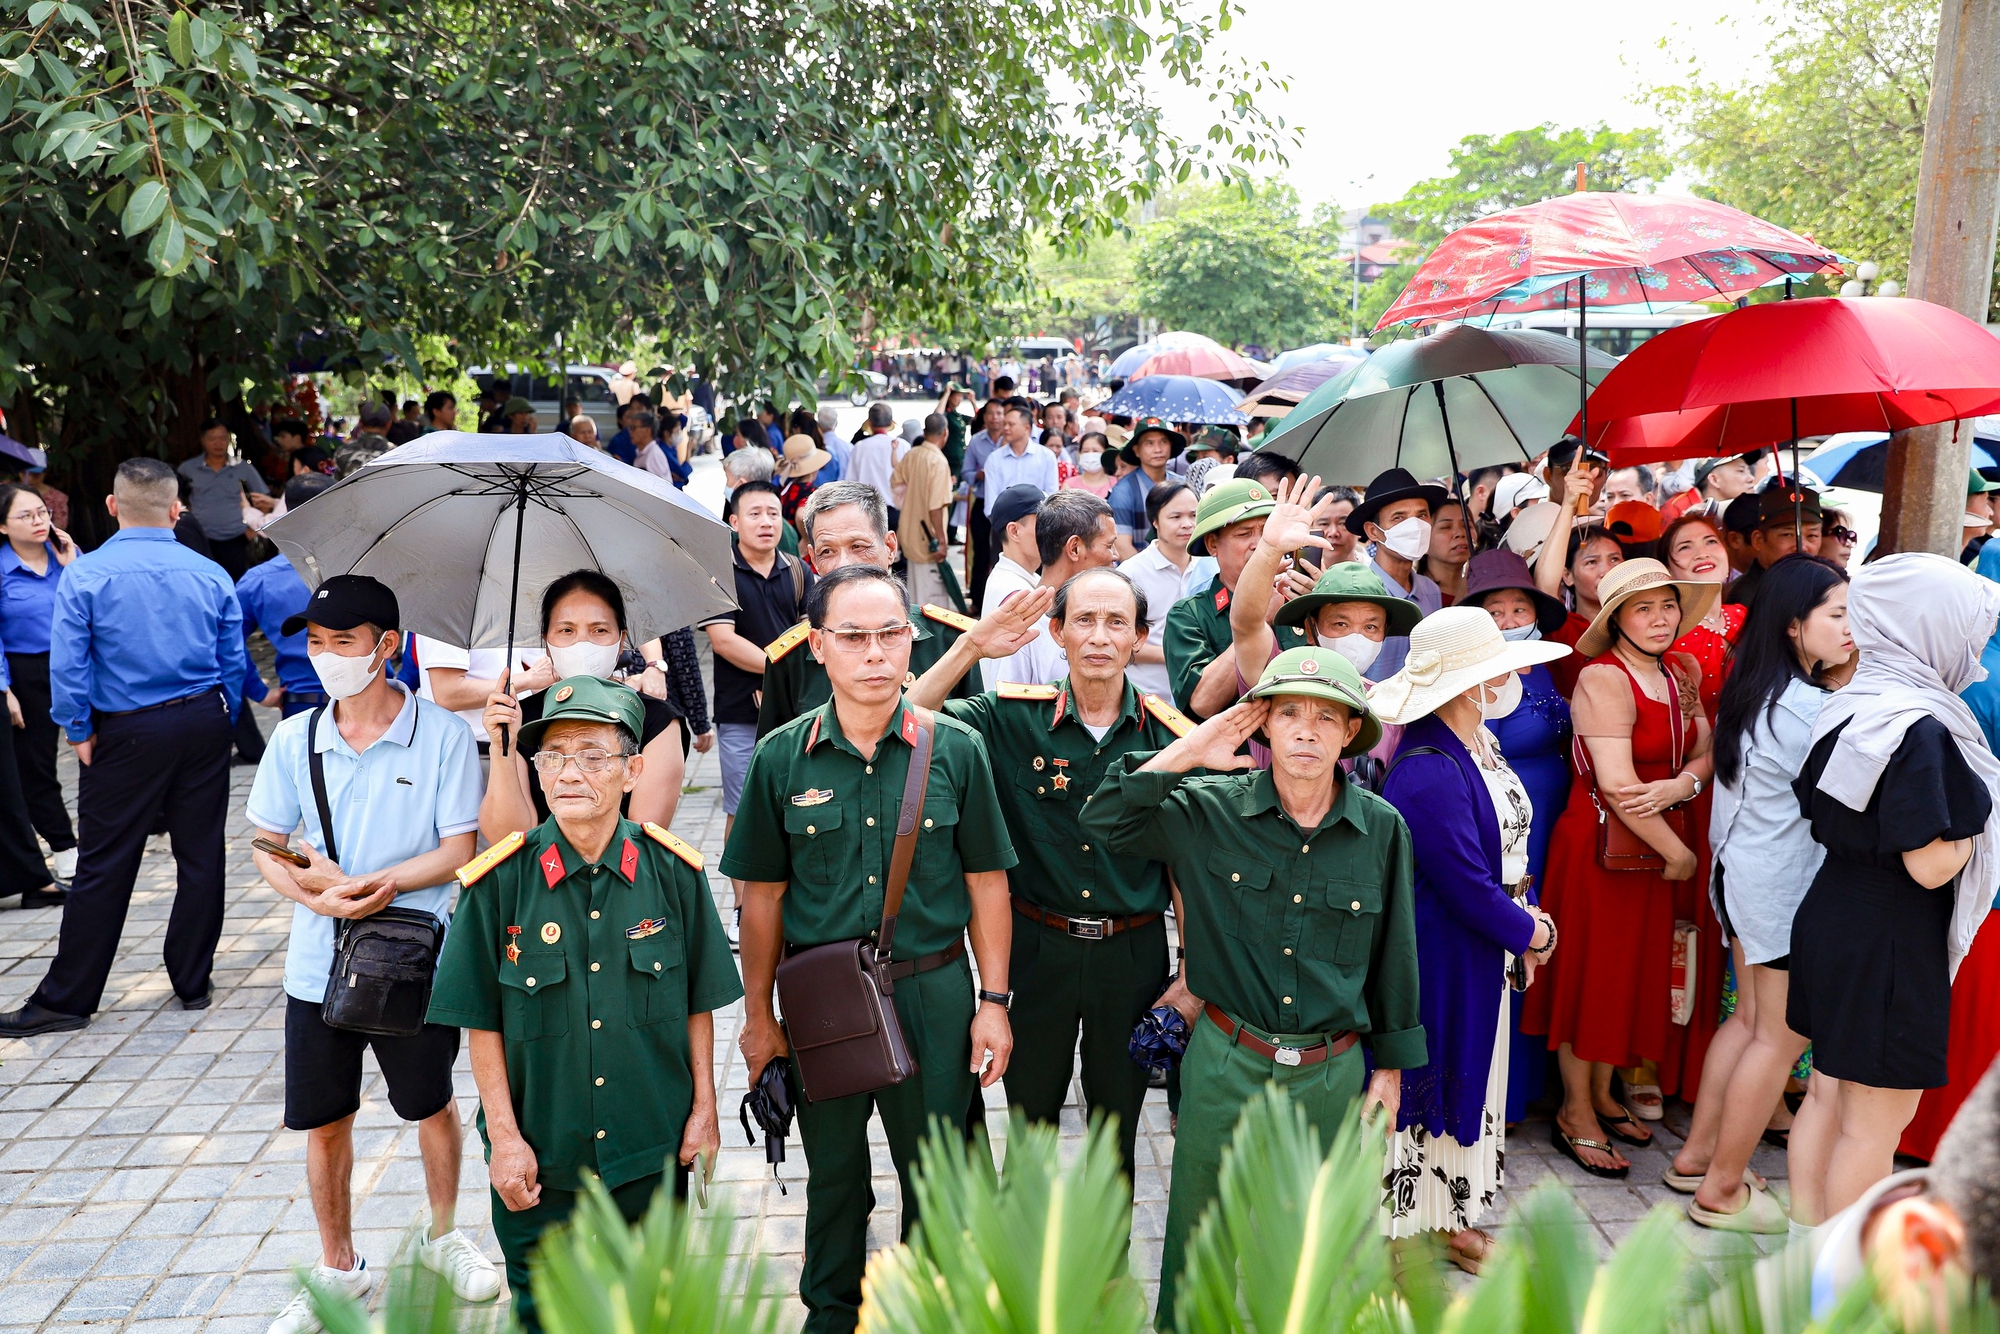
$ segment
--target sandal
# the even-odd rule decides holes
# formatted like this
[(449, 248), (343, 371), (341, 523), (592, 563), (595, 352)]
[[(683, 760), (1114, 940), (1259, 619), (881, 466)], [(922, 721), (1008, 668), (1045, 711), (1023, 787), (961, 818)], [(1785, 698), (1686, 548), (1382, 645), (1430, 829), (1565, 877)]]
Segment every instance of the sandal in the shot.
[(1477, 1253), (1454, 1246), (1448, 1238), (1444, 1247), (1448, 1259), (1462, 1271), (1478, 1277), (1485, 1261), (1493, 1258), (1497, 1247), (1497, 1241), (1493, 1234), (1480, 1227), (1472, 1230), (1480, 1240)]
[(1660, 1121), (1664, 1115), (1664, 1099), (1660, 1087), (1656, 1084), (1625, 1085), (1622, 1102), (1631, 1114), (1644, 1121)]
[(1629, 1175), (1630, 1165), (1615, 1168), (1601, 1167), (1585, 1161), (1577, 1151), (1579, 1147), (1614, 1156), (1616, 1152), (1608, 1143), (1567, 1135), (1556, 1122), (1552, 1122), (1552, 1144), (1580, 1168), (1590, 1174), (1601, 1178), (1623, 1180)]
[(1619, 1126), (1629, 1125), (1640, 1130), (1638, 1123), (1628, 1111), (1627, 1115), (1615, 1118), (1607, 1117), (1600, 1113), (1595, 1114), (1598, 1122), (1611, 1137), (1621, 1143), (1638, 1147), (1650, 1147), (1654, 1142), (1650, 1133), (1641, 1137), (1619, 1130)]
[[(1693, 1195), (1706, 1174), (1681, 1174), (1674, 1171), (1670, 1163), (1662, 1178), (1663, 1183), (1667, 1188), (1680, 1194)], [(1764, 1191), (1768, 1189), (1768, 1183), (1752, 1170), (1746, 1168), (1743, 1178), (1745, 1184), (1755, 1191)]]
[(1698, 1225), (1717, 1230), (1767, 1235), (1782, 1235), (1788, 1231), (1788, 1221), (1785, 1209), (1770, 1194), (1754, 1190), (1748, 1192), (1744, 1205), (1735, 1211), (1723, 1212), (1706, 1209), (1690, 1198), (1686, 1208), (1689, 1218)]

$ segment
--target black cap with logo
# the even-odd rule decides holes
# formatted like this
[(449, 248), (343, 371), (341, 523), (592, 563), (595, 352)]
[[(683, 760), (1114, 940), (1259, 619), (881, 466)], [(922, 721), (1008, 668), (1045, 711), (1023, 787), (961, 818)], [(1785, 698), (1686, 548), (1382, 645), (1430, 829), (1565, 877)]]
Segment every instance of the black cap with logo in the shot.
[(371, 624), (382, 630), (399, 628), (401, 622), (397, 598), (389, 587), (373, 577), (349, 574), (329, 577), (312, 594), (304, 610), (286, 619), (281, 627), (281, 633), (287, 636), (301, 632), (309, 622), (333, 630), (348, 630), (364, 624)]

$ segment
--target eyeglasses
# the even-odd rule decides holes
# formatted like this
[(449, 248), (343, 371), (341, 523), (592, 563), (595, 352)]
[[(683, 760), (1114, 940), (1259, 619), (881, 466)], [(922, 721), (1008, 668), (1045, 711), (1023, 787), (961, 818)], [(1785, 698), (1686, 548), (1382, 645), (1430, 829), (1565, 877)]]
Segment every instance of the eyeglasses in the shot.
[(10, 516), (10, 521), (26, 521), (31, 523), (50, 519), (50, 512), (45, 508), (37, 508), (32, 510), (17, 511)]
[(573, 755), (557, 751), (541, 750), (532, 757), (534, 766), (541, 775), (552, 778), (560, 774), (569, 763), (574, 761), (579, 771), (587, 775), (600, 773), (627, 758), (622, 752), (610, 752), (596, 748), (589, 748)]
[(1826, 535), (1836, 541), (1846, 544), (1852, 544), (1858, 541), (1858, 531), (1842, 526), (1835, 526), (1826, 530)]
[(914, 627), (907, 621), (874, 629), (844, 627), (823, 630), (821, 634), (842, 652), (857, 653), (865, 651), (871, 643), (878, 643), (886, 651), (911, 642)]

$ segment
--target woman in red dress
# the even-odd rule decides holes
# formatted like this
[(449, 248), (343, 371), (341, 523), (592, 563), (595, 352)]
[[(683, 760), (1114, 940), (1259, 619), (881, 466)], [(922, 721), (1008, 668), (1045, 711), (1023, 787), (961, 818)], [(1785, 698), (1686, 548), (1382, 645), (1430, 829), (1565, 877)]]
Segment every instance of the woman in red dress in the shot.
[[(1548, 982), (1527, 992), (1523, 1029), (1547, 1034), (1548, 1047), (1558, 1052), (1565, 1092), (1552, 1135), (1558, 1148), (1592, 1175), (1623, 1178), (1631, 1164), (1600, 1136), (1635, 1145), (1650, 1144), (1652, 1134), (1611, 1097), (1613, 1068), (1651, 1060), (1676, 1071), (1686, 1035), (1672, 1020), (1672, 959), (1678, 893), (1689, 882), (1700, 885), (1700, 839), (1680, 836), (1661, 813), (1687, 797), (1687, 775), (1708, 782), (1708, 727), (1699, 705), (1699, 666), (1686, 657), (1665, 666), (1685, 617), (1698, 622), (1720, 594), (1716, 585), (1676, 581), (1658, 561), (1627, 560), (1605, 575), (1599, 586), (1600, 610), (1578, 643), (1589, 658), (1572, 703), (1582, 780), (1576, 783), (1550, 843), (1543, 904), (1571, 945), (1550, 963)], [(1666, 863), (1662, 871), (1604, 870), (1598, 859), (1599, 820), (1619, 819)]]

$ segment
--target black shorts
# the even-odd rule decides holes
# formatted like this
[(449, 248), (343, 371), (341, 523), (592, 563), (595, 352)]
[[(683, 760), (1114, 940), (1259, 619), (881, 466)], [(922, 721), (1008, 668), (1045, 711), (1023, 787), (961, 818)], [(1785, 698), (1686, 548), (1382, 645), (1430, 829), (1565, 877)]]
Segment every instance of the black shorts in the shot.
[(372, 1047), (386, 1082), (391, 1106), (404, 1121), (422, 1121), (444, 1109), (453, 1100), (453, 1067), (460, 1043), (459, 1028), (427, 1023), (420, 1033), (407, 1037), (381, 1037), (335, 1028), (324, 1022), (321, 1004), (286, 996), (285, 1125), (290, 1130), (312, 1130), (353, 1115), (360, 1106), (363, 1050)]

